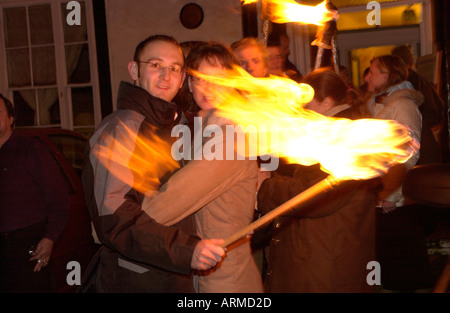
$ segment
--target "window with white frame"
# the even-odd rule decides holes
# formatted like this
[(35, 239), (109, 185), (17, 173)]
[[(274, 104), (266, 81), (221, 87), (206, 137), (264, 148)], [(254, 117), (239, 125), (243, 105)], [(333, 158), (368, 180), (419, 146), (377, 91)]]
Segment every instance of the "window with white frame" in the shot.
[[(2, 28), (3, 39), (0, 45), (6, 70), (4, 78), (5, 82), (0, 86), (14, 103), (16, 112), (16, 127), (36, 126), (40, 127), (49, 126), (71, 129), (90, 136), (97, 122), (101, 119), (95, 48), (95, 43), (91, 1), (71, 1), (68, 7), (69, 1), (53, 0), (42, 1), (32, 0), (20, 2), (3, 0), (1, 4)], [(76, 24), (69, 18), (75, 17)]]

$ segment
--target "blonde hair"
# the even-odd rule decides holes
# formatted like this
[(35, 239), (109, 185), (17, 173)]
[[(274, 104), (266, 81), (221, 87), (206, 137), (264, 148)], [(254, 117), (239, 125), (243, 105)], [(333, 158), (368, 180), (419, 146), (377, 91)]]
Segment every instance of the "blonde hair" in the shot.
[(263, 43), (259, 42), (256, 38), (252, 37), (246, 37), (242, 39), (231, 44), (231, 48), (234, 53), (236, 53), (236, 51), (242, 50), (249, 47), (257, 47), (261, 52), (263, 61), (266, 66), (267, 66), (268, 60), (268, 54), (266, 48)]

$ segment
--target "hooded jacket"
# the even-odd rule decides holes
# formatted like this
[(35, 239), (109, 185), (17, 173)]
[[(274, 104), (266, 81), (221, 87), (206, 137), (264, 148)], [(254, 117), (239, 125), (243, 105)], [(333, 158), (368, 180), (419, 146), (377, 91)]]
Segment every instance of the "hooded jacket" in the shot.
[[(170, 134), (174, 119), (176, 108), (174, 104), (152, 96), (144, 89), (122, 81), (118, 93), (117, 111), (105, 118), (89, 141), (89, 150), (82, 178), (87, 203), (97, 235), (102, 244), (83, 280), (83, 289), (87, 291), (104, 292), (194, 292), (191, 271), (191, 261), (194, 249), (199, 240), (195, 235), (195, 225), (192, 217), (188, 217), (171, 227), (160, 225), (140, 208), (145, 191), (157, 190), (159, 186), (171, 173), (171, 168), (149, 148), (145, 144), (160, 141), (165, 144), (156, 146), (158, 154), (170, 156)], [(140, 163), (143, 159), (148, 163)]]
[[(375, 104), (375, 109), (373, 118), (394, 120), (407, 126), (411, 130), (413, 137), (419, 145), (421, 141), (422, 127), (422, 116), (419, 109), (423, 102), (423, 95), (412, 87), (409, 82), (404, 82), (390, 88), (381, 102)], [(392, 167), (386, 175), (382, 179), (384, 187), (383, 191), (379, 194), (379, 200), (387, 200), (396, 203), (397, 207), (404, 205), (405, 199), (402, 194), (401, 186), (405, 178), (407, 171), (417, 164), (422, 150), (418, 150), (407, 162)]]

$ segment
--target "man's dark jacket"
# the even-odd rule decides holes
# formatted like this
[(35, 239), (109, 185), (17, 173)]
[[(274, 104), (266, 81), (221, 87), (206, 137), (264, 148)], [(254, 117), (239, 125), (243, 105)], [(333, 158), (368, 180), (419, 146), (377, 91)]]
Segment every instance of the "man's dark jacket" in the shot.
[[(158, 190), (159, 186), (171, 173), (173, 168), (163, 160), (170, 160), (171, 131), (177, 106), (153, 96), (143, 89), (126, 82), (121, 82), (118, 94), (117, 111), (106, 117), (99, 126), (89, 142), (89, 150), (82, 178), (88, 205), (96, 233), (102, 245), (90, 265), (82, 282), (80, 292), (194, 292), (191, 271), (191, 261), (194, 249), (199, 240), (195, 235), (195, 227), (192, 217), (187, 218), (172, 227), (168, 227), (157, 223), (140, 208), (145, 191)], [(157, 159), (156, 152), (164, 157)], [(159, 139), (161, 143), (155, 144)]]

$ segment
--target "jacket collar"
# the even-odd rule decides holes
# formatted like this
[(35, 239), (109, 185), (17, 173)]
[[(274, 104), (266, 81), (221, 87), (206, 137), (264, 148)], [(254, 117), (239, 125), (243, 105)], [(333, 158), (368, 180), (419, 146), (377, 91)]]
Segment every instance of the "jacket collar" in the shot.
[(340, 105), (334, 106), (332, 107), (328, 110), (323, 113), (323, 115), (328, 117), (332, 117), (344, 110), (345, 110), (351, 107), (350, 105), (346, 104), (342, 104)]
[(128, 82), (122, 81), (119, 86), (117, 102), (117, 109), (130, 110), (136, 111), (145, 116), (150, 122), (158, 127), (171, 127), (174, 122), (176, 110), (177, 109), (175, 104), (153, 96), (143, 89)]
[(403, 81), (403, 82), (396, 85), (390, 87), (386, 92), (388, 96), (392, 94), (394, 92), (398, 90), (405, 89), (414, 89), (413, 85), (408, 81)]

